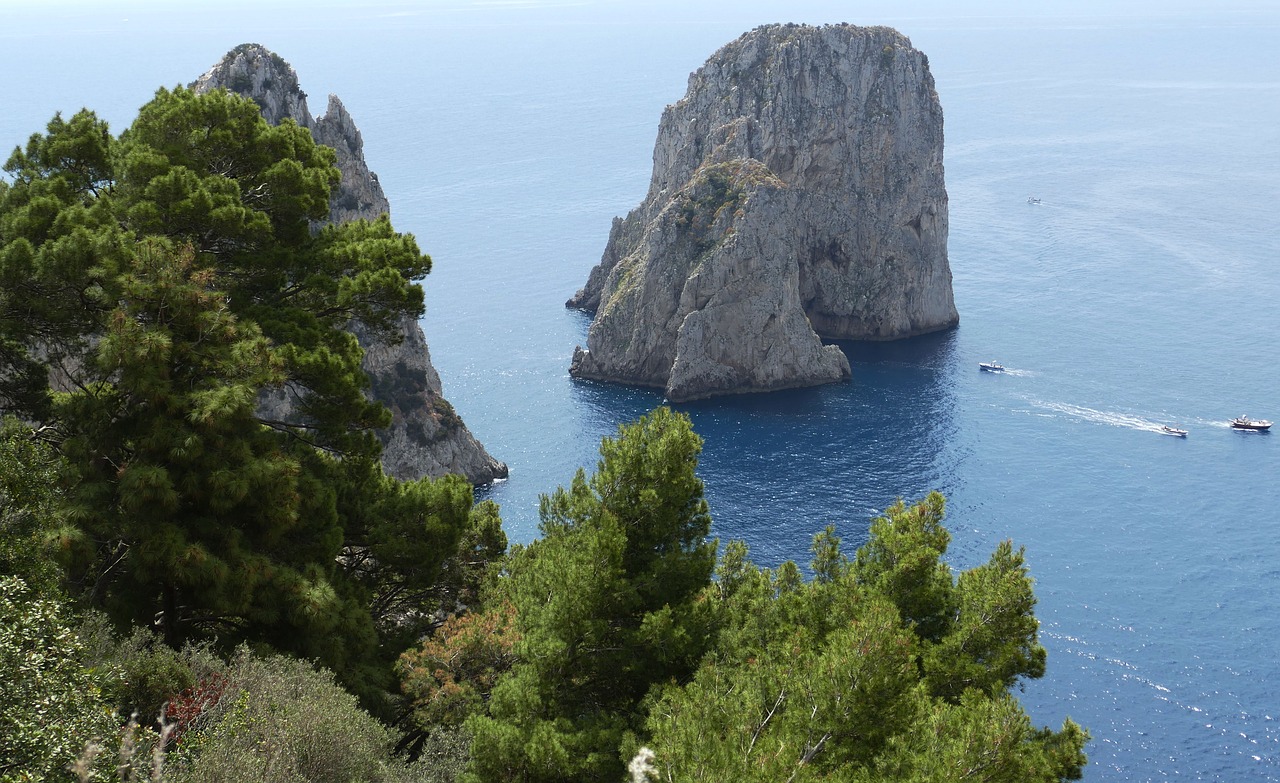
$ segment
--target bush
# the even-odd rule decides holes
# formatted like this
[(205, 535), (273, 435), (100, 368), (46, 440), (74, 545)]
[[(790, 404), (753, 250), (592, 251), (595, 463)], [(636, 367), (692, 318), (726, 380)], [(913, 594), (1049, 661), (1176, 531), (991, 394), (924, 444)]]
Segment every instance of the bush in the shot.
[(419, 750), (419, 755), (417, 760), (405, 768), (402, 780), (406, 783), (454, 783), (460, 779), (469, 761), (471, 742), (470, 736), (464, 729), (436, 727), (427, 735)]
[(208, 678), (225, 672), (225, 665), (205, 646), (188, 646), (179, 652), (165, 645), (159, 635), (148, 629), (134, 628), (128, 636), (118, 637), (113, 631), (109, 620), (103, 613), (89, 613), (79, 632), (86, 646), (87, 659), (109, 705), (121, 716), (135, 715), (139, 724), (148, 728), (156, 726), (162, 710), (173, 699)]
[(88, 740), (114, 734), (117, 727), (110, 710), (88, 671), (81, 661), (85, 646), (73, 629), (69, 612), (57, 601), (35, 595), (21, 578), (0, 576), (0, 694), (0, 782), (71, 780), (70, 765), (79, 757)]
[(519, 640), (514, 607), (510, 602), (503, 602), (484, 612), (453, 616), (417, 649), (405, 651), (397, 665), (397, 672), (402, 679), (402, 690), (412, 703), (414, 721), (422, 731), (431, 732), (440, 727), (458, 728), (472, 714), (482, 712), (498, 678), (510, 669), (515, 660), (514, 645)]
[(336, 684), (333, 674), (305, 662), (281, 657), (257, 658), (242, 650), (229, 667), (220, 700), (202, 710), (200, 719), (187, 727), (171, 760), (168, 779), (174, 783), (216, 783), (251, 780), (266, 783), (397, 781), (404, 779), (405, 766), (391, 757), (392, 732), (358, 706), (356, 698)]
[(56, 595), (60, 573), (50, 542), (59, 538), (54, 510), (59, 495), (56, 486), (58, 463), (56, 455), (28, 426), (10, 417), (4, 417), (0, 422), (0, 573), (20, 577), (35, 594)]

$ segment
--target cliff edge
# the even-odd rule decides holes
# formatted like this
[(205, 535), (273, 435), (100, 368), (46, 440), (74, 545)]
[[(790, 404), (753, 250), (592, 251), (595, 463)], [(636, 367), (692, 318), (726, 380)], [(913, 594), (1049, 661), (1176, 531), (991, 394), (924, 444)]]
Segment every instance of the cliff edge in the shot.
[(760, 26), (719, 50), (690, 79), (686, 97), (665, 109), (658, 130), (651, 183), (645, 201), (613, 225), (601, 261), (566, 305), (594, 312), (586, 350), (576, 349), (570, 370), (572, 376), (660, 387), (672, 401), (848, 380), (851, 368), (841, 350), (820, 339), (892, 340), (947, 328), (957, 323), (946, 249), (948, 218), (943, 172), (943, 116), (926, 57), (890, 27), (785, 25)]
[[(431, 363), (425, 337), (417, 320), (405, 317), (400, 325), (402, 339), (395, 345), (372, 339), (357, 323), (350, 326), (365, 353), (362, 365), (371, 378), (370, 396), (388, 406), (393, 416), (391, 427), (378, 433), (383, 444), (382, 463), (387, 473), (402, 480), (456, 474), (465, 475), (473, 484), (482, 485), (507, 476), (507, 466), (488, 455), (442, 395), (440, 378)], [(375, 174), (370, 171), (363, 157), (363, 141), (354, 122), (337, 96), (329, 96), (326, 114), (313, 119), (293, 68), (278, 55), (257, 44), (245, 44), (234, 49), (191, 85), (198, 92), (224, 88), (255, 100), (268, 122), (275, 124), (287, 118), (308, 129), (318, 143), (335, 148), (341, 180), (330, 201), (330, 222), (341, 223), (359, 219), (374, 220), (389, 212), (389, 204)], [(288, 403), (282, 394), (265, 398), (260, 404), (277, 415), (288, 415)]]

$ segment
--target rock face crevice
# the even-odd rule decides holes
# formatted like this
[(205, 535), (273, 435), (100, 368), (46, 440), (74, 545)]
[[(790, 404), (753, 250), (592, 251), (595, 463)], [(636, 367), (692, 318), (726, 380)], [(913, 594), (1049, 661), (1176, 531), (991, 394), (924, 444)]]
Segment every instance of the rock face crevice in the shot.
[(586, 350), (574, 351), (572, 376), (662, 387), (672, 401), (834, 382), (851, 377), (847, 358), (820, 339), (892, 340), (947, 328), (957, 323), (946, 251), (948, 217), (943, 172), (943, 118), (927, 60), (903, 35), (884, 27), (772, 25), (753, 30), (718, 51), (690, 77), (687, 95), (663, 112), (655, 145), (653, 174), (646, 199), (625, 218), (614, 221), (602, 259), (567, 305), (595, 312)]
[[(482, 485), (507, 476), (508, 468), (485, 451), (442, 395), (440, 377), (432, 365), (425, 337), (417, 319), (403, 318), (399, 326), (401, 340), (393, 345), (369, 335), (357, 322), (349, 326), (364, 350), (363, 368), (371, 378), (370, 396), (390, 408), (393, 423), (378, 435), (383, 444), (382, 462), (387, 473), (402, 480), (457, 474), (465, 476), (474, 484)], [(224, 88), (255, 100), (266, 120), (274, 125), (287, 118), (308, 129), (317, 143), (335, 148), (341, 180), (330, 201), (330, 221), (338, 224), (359, 219), (374, 220), (391, 209), (375, 174), (369, 170), (363, 155), (363, 140), (353, 120), (337, 96), (329, 96), (326, 113), (313, 118), (293, 68), (279, 56), (256, 44), (245, 44), (229, 52), (221, 61), (191, 85), (198, 92)], [(284, 390), (264, 396), (260, 406), (274, 418), (288, 418), (293, 407)]]

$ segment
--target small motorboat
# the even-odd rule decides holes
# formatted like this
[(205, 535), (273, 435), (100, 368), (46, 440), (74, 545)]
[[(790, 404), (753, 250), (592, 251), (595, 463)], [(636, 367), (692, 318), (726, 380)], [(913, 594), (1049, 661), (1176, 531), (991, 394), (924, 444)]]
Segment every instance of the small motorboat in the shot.
[(1261, 431), (1267, 431), (1272, 425), (1272, 421), (1260, 420), (1252, 420), (1248, 417), (1243, 415), (1242, 416), (1232, 419), (1230, 423), (1231, 427), (1238, 430)]
[(1028, 196), (1027, 203), (1032, 204), (1038, 204), (1042, 203), (1040, 198), (1032, 196)]
[(1001, 372), (1005, 371), (1005, 367), (997, 362), (993, 361), (991, 362), (980, 362), (979, 364), (980, 370), (991, 372)]
[(1179, 429), (1165, 425), (1161, 425), (1161, 432), (1171, 436), (1185, 438), (1188, 434), (1186, 430)]

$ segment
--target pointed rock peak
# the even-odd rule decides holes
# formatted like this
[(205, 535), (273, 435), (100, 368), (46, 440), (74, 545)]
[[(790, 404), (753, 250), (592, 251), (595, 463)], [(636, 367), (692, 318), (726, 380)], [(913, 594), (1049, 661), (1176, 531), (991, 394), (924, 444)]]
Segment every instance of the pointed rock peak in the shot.
[(266, 120), (273, 125), (286, 118), (291, 118), (301, 126), (311, 128), (313, 120), (306, 103), (306, 93), (300, 89), (297, 74), (290, 64), (277, 54), (257, 43), (246, 43), (232, 49), (216, 65), (190, 85), (196, 92), (205, 92), (214, 89), (223, 88), (249, 98), (258, 103)]
[(340, 98), (333, 94), (328, 95), (328, 104), (323, 118), (332, 121), (338, 121), (346, 123), (351, 122), (351, 118)]
[[(392, 424), (377, 434), (383, 443), (382, 462), (387, 473), (404, 480), (460, 473), (479, 486), (507, 476), (507, 466), (488, 454), (441, 394), (440, 378), (432, 365), (425, 337), (417, 320), (407, 316), (401, 320), (401, 338), (391, 342), (379, 339), (355, 321), (349, 326), (365, 352), (362, 367), (370, 378), (371, 396), (392, 411)], [(316, 143), (334, 148), (341, 181), (331, 196), (329, 222), (340, 225), (354, 220), (375, 220), (389, 211), (389, 204), (376, 176), (369, 169), (363, 155), (361, 134), (340, 99), (330, 94), (325, 115), (313, 119), (293, 68), (278, 55), (258, 44), (244, 44), (232, 50), (190, 86), (197, 94), (224, 88), (256, 101), (265, 120), (275, 125), (288, 117), (309, 130)], [(271, 418), (288, 420), (297, 414), (295, 399), (281, 390), (263, 396), (258, 402)]]
[(257, 103), (264, 118), (273, 125), (287, 118), (310, 130), (317, 143), (334, 148), (337, 154), (336, 164), (341, 174), (340, 184), (331, 198), (330, 222), (338, 224), (357, 219), (373, 220), (389, 212), (389, 205), (376, 176), (372, 174), (364, 158), (362, 137), (353, 119), (337, 96), (330, 95), (325, 116), (314, 118), (308, 109), (306, 93), (301, 90), (295, 70), (282, 57), (259, 44), (243, 44), (231, 50), (215, 66), (190, 85), (194, 91), (201, 93), (217, 89), (226, 89), (246, 97)]
[(337, 95), (329, 94), (328, 103), (325, 113), (316, 119), (312, 129), (319, 140), (342, 151), (341, 146), (352, 156), (357, 156), (363, 159), (363, 141), (357, 125)]

